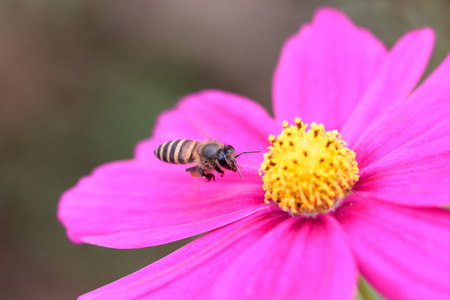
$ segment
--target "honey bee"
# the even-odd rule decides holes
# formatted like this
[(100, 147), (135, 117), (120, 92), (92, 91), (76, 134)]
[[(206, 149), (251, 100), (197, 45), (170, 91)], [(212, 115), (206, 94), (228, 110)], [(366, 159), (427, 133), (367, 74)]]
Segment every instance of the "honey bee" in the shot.
[(227, 145), (215, 140), (210, 140), (203, 142), (199, 142), (191, 140), (177, 140), (166, 142), (159, 146), (154, 152), (157, 158), (164, 162), (175, 164), (193, 164), (197, 165), (186, 169), (192, 176), (206, 178), (208, 182), (211, 180), (215, 181), (215, 175), (208, 172), (213, 170), (217, 171), (223, 178), (224, 172), (220, 167), (235, 172), (237, 171), (244, 182), (243, 177), (237, 166), (236, 159), (239, 155), (250, 153), (256, 153), (262, 151), (253, 151), (243, 152), (237, 155), (235, 149), (231, 145)]

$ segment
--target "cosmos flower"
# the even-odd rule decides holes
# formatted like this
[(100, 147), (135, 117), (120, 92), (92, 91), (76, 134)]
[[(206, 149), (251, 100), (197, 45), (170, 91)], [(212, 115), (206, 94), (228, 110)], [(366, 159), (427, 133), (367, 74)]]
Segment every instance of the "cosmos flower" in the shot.
[[(322, 8), (317, 11), (311, 23), (305, 25), (285, 43), (273, 79), (273, 118), (258, 104), (244, 97), (220, 91), (209, 90), (185, 96), (175, 108), (164, 113), (158, 119), (152, 138), (139, 142), (133, 159), (109, 163), (99, 167), (63, 195), (59, 206), (58, 215), (71, 241), (115, 248), (133, 248), (159, 245), (207, 232), (200, 237), (166, 257), (130, 275), (82, 296), (82, 299), (123, 299), (138, 298), (161, 299), (350, 299), (355, 295), (359, 273), (385, 297), (393, 299), (441, 299), (450, 297), (450, 211), (441, 207), (450, 203), (450, 56), (423, 83), (417, 86), (431, 53), (435, 35), (429, 28), (408, 32), (389, 50), (368, 31), (356, 26), (342, 13), (334, 9)], [(236, 151), (263, 150), (264, 154), (248, 154), (237, 158), (245, 181), (229, 170), (214, 182), (190, 176), (183, 166), (158, 161), (153, 152), (160, 144), (170, 140), (189, 139), (203, 141), (207, 136), (234, 146)]]

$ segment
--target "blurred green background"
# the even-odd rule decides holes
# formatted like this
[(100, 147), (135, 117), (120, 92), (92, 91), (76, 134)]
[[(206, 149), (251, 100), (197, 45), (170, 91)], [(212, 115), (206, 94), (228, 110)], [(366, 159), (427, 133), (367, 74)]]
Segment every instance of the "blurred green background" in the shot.
[(67, 241), (63, 227), (56, 220), (57, 201), (62, 192), (75, 184), (79, 177), (87, 174), (101, 163), (132, 157), (135, 142), (150, 136), (156, 116), (163, 110), (173, 106), (181, 96), (205, 88), (218, 88), (241, 94), (257, 100), (270, 110), (272, 73), (283, 41), (303, 23), (311, 20), (313, 12), (319, 5), (330, 5), (341, 8), (358, 24), (368, 28), (390, 46), (406, 31), (423, 26), (433, 26), (437, 37), (436, 46), (428, 72), (439, 64), (450, 50), (450, 0), (423, 0), (275, 1), (229, 1), (58, 1), (46, 0), (24, 1), (0, 1), (0, 299), (71, 299), (144, 267), (181, 246), (182, 242), (151, 248), (131, 250), (116, 250), (86, 245), (76, 246)]

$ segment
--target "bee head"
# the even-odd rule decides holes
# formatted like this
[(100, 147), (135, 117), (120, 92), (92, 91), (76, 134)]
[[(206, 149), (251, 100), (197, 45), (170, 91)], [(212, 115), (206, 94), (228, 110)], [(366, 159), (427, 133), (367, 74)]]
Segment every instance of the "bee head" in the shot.
[(219, 152), (218, 158), (217, 158), (220, 165), (221, 166), (226, 169), (231, 170), (235, 173), (237, 169), (236, 165), (236, 161), (235, 156), (236, 158), (236, 152), (234, 148), (230, 145), (225, 145), (223, 149)]
[(235, 149), (230, 145), (225, 145), (223, 149), (224, 150), (221, 150), (218, 156), (218, 161), (220, 165), (221, 166), (226, 169), (231, 170), (234, 172), (238, 172), (243, 182), (245, 180), (244, 179), (242, 175), (237, 166), (236, 159), (239, 156), (243, 154), (252, 153), (257, 153), (261, 151), (253, 151), (243, 152), (237, 155)]

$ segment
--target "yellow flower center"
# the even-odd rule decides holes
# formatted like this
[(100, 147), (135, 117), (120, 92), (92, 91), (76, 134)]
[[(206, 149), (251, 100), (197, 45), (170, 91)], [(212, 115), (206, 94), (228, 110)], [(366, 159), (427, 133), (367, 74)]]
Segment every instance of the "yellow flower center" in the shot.
[(268, 139), (273, 144), (269, 148), (269, 152), (264, 154), (264, 159), (259, 172), (262, 177), (266, 203), (274, 202), (278, 204), (282, 209), (296, 215), (314, 216), (320, 213), (327, 213), (338, 205), (339, 201), (350, 193), (352, 187), (359, 179), (359, 171), (355, 157), (355, 153), (348, 148), (337, 130), (325, 131), (324, 126), (320, 124), (312, 123), (310, 129), (306, 131), (308, 124), (303, 124), (300, 119), (295, 119), (296, 126), (288, 126), (287, 120), (282, 123), (284, 128), (277, 138), (270, 134)]

